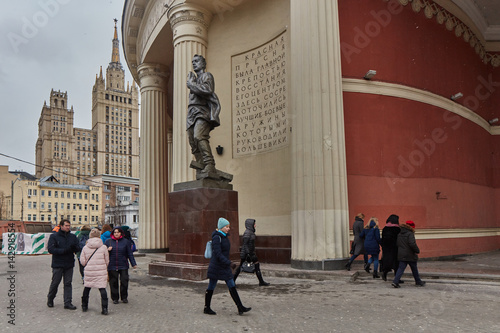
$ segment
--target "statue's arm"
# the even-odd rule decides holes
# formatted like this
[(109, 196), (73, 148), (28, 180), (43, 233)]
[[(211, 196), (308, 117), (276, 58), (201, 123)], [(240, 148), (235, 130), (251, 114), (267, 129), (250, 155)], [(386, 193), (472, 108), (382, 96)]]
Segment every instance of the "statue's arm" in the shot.
[(214, 93), (214, 87), (215, 85), (213, 76), (209, 73), (203, 73), (205, 74), (201, 76), (201, 79), (199, 83), (198, 83), (193, 80), (188, 80), (187, 85), (191, 92), (197, 95), (210, 95)]

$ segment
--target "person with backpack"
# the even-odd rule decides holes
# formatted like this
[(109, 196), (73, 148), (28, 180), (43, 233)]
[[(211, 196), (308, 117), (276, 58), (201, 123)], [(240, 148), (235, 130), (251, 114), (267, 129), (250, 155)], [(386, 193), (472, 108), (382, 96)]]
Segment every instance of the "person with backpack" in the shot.
[[(87, 240), (89, 239), (89, 235), (91, 231), (91, 229), (89, 225), (85, 225), (81, 227), (80, 232), (77, 237), (78, 239), (80, 248), (83, 249), (86, 244)], [(76, 253), (79, 265), (79, 270), (82, 278), (82, 282), (84, 279), (84, 267), (80, 262), (81, 251)]]
[(244, 307), (238, 294), (231, 269), (236, 267), (236, 263), (231, 262), (229, 258), (230, 248), (230, 242), (228, 236), (230, 229), (230, 225), (229, 221), (221, 217), (218, 221), (217, 229), (212, 234), (212, 255), (210, 259), (207, 275), (209, 279), (209, 284), (205, 293), (205, 301), (204, 314), (215, 315), (217, 314), (211, 308), (211, 301), (215, 287), (216, 287), (218, 280), (224, 280), (229, 290), (231, 296), (237, 307), (239, 316), (240, 315), (251, 310), (251, 308)]

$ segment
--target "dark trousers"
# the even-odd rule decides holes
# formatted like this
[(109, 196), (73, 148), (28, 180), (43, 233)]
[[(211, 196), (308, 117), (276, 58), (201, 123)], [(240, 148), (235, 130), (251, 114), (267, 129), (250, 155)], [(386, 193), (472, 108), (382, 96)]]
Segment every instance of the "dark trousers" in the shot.
[(119, 300), (121, 295), (121, 300), (128, 299), (128, 284), (129, 280), (128, 269), (123, 269), (125, 270), (108, 271), (109, 280), (111, 296), (111, 300)]
[(72, 287), (73, 267), (69, 268), (52, 268), (52, 280), (49, 289), (48, 296), (47, 294), (48, 299), (52, 301), (56, 296), (59, 284), (63, 278), (64, 292), (64, 305), (70, 305), (72, 302)]
[(420, 283), (422, 281), (420, 278), (417, 266), (417, 262), (413, 262), (399, 261), (399, 266), (394, 278), (393, 282), (397, 284), (400, 280), (408, 264), (410, 266), (412, 273), (416, 283)]
[[(99, 291), (101, 295), (101, 298), (104, 302), (105, 299), (107, 302), (107, 295), (106, 288), (99, 288)], [(91, 289), (92, 288), (86, 287), (85, 286), (83, 293), (83, 297), (84, 297), (88, 299)]]

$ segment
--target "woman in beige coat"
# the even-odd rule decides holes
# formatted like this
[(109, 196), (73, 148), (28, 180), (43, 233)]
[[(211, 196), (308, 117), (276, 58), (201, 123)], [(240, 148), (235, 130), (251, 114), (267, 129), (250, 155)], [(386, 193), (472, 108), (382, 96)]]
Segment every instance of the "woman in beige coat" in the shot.
[(102, 312), (103, 316), (108, 314), (108, 301), (106, 289), (108, 278), (108, 273), (107, 268), (109, 261), (109, 254), (107, 248), (103, 243), (100, 237), (101, 235), (99, 229), (93, 229), (90, 233), (90, 237), (85, 246), (82, 250), (80, 258), (80, 262), (84, 267), (84, 289), (82, 299), (82, 311), (86, 312), (88, 308), (89, 293), (91, 288), (98, 288), (101, 294)]

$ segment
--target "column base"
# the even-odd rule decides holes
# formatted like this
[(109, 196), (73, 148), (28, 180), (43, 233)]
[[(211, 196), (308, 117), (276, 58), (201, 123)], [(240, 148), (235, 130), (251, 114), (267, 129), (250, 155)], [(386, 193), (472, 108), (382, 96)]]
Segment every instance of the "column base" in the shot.
[(290, 264), (292, 268), (306, 270), (321, 270), (325, 271), (334, 270), (344, 270), (346, 265), (349, 260), (348, 257), (344, 259), (325, 259), (321, 261), (316, 261), (296, 260), (292, 259)]

